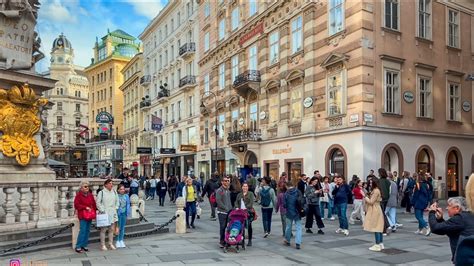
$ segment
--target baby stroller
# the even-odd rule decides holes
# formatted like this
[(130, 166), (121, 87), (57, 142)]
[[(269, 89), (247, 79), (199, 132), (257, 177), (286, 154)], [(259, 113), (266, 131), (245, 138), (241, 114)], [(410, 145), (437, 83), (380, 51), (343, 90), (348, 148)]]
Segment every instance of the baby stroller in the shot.
[(236, 252), (240, 252), (239, 245), (245, 250), (245, 229), (247, 217), (248, 217), (248, 213), (246, 209), (235, 209), (230, 212), (228, 219), (229, 221), (226, 227), (225, 236), (225, 244), (224, 249), (225, 254), (230, 246), (235, 246)]

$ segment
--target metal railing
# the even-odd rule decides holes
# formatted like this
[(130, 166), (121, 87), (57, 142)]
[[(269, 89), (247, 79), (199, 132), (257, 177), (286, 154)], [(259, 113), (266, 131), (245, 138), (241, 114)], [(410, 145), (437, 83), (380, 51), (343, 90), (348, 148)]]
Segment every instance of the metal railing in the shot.
[(238, 75), (235, 79), (233, 83), (234, 88), (235, 87), (241, 85), (245, 83), (252, 82), (261, 82), (261, 76), (260, 71), (256, 70), (248, 70), (243, 73)]
[(151, 75), (145, 75), (141, 77), (140, 80), (140, 85), (147, 85), (151, 83)]
[(179, 56), (182, 56), (188, 53), (194, 53), (196, 50), (196, 46), (194, 42), (188, 42), (190, 43), (186, 43), (179, 48)]
[(195, 85), (196, 83), (196, 76), (190, 75), (188, 75), (180, 79), (179, 86), (180, 88), (187, 85)]

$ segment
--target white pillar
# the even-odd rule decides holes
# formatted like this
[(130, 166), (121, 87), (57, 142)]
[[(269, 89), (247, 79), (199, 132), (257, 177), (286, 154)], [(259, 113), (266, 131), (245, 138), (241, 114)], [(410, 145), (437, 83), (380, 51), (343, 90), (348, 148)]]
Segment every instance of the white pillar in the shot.
[(185, 201), (183, 197), (180, 197), (176, 199), (176, 202), (177, 210), (175, 214), (177, 216), (178, 216), (176, 220), (176, 233), (179, 234), (184, 234), (186, 233), (185, 210), (184, 212)]

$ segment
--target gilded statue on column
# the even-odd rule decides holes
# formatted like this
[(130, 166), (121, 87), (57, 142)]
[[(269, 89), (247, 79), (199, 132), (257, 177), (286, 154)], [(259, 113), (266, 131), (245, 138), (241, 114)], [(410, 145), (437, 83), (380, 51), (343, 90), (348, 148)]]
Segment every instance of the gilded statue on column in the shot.
[(25, 166), (29, 164), (31, 157), (38, 157), (40, 153), (39, 148), (34, 136), (39, 130), (41, 126), (41, 121), (38, 116), (39, 108), (47, 104), (49, 100), (37, 97), (33, 89), (31, 89), (27, 83), (21, 87), (15, 86), (8, 90), (0, 88), (0, 132), (2, 132), (0, 139), (0, 151), (5, 156), (10, 157), (14, 157), (20, 165)]

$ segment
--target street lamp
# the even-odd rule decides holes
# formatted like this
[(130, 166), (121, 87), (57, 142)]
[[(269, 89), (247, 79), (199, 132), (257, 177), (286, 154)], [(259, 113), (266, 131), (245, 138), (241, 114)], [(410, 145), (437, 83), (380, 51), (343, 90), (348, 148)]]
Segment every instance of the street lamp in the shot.
[[(218, 126), (217, 107), (217, 95), (212, 92), (208, 91), (203, 94), (201, 98), (201, 104), (200, 106), (201, 110), (206, 108), (204, 104), (203, 97), (207, 94), (209, 94), (213, 96), (214, 98), (215, 118), (215, 138), (214, 165), (214, 173), (217, 172), (217, 151), (218, 133), (219, 133)], [(211, 157), (212, 155), (212, 148), (211, 150)]]

